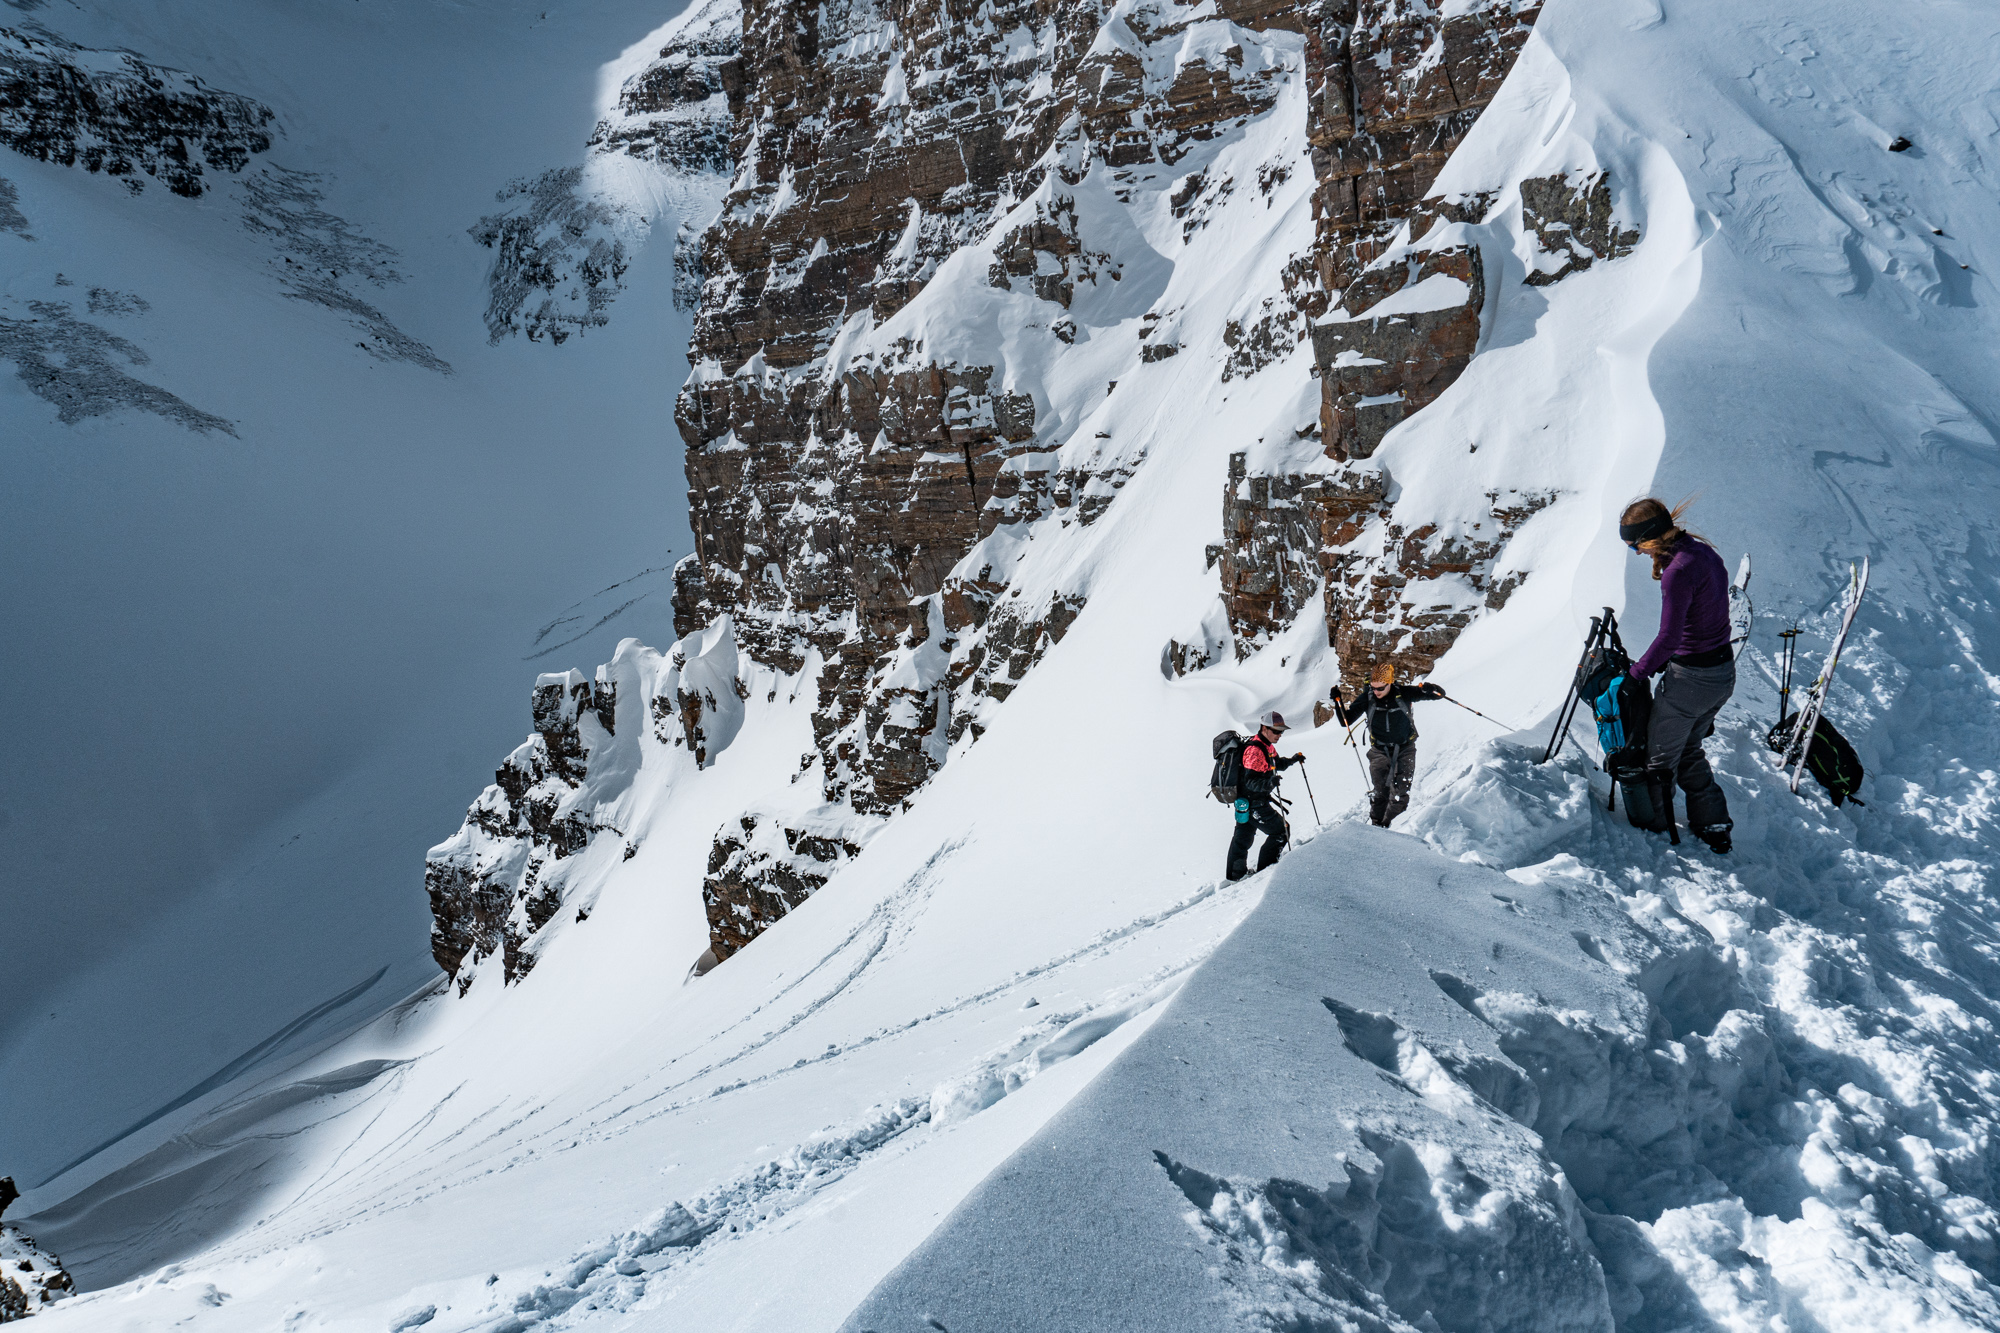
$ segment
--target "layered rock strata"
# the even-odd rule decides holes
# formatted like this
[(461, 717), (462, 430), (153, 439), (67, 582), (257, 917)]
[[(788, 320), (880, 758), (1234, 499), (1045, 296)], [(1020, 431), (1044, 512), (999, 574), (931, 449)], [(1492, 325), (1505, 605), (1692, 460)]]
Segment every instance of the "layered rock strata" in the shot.
[[(1494, 566), (1507, 538), (1554, 495), (1495, 489), (1485, 512), (1449, 534), (1434, 522), (1405, 522), (1392, 511), (1390, 479), (1373, 457), (1389, 432), (1439, 398), (1459, 378), (1477, 350), (1490, 288), (1474, 228), (1491, 221), (1498, 194), (1431, 194), (1438, 171), (1500, 87), (1539, 12), (1538, 5), (1496, 0), (1453, 14), (1362, 0), (1334, 11), (1307, 55), (1312, 94), (1309, 130), (1316, 179), (1314, 283), (1287, 283), (1293, 304), (1306, 318), (1322, 392), (1319, 436), (1328, 464), (1264, 477), (1235, 466), (1224, 496), (1224, 540), (1217, 549), (1231, 640), (1239, 657), (1256, 651), (1321, 596), (1330, 641), (1349, 680), (1387, 659), (1409, 673), (1425, 674), (1481, 609), (1498, 609), (1518, 584), (1518, 576), (1494, 576)], [(1615, 223), (1609, 180), (1597, 173), (1526, 180), (1520, 185), (1521, 229), (1536, 238), (1529, 283), (1542, 286), (1632, 249), (1638, 234)], [(1253, 367), (1265, 358), (1258, 341), (1284, 343), (1267, 324), (1233, 329), (1231, 343)], [(1193, 652), (1169, 670), (1209, 659)]]
[[(1071, 188), (1095, 167), (1150, 180), (1204, 142), (1274, 106), (1287, 69), (1276, 47), (1239, 39), (1197, 42), (1189, 34), (1313, 28), (1315, 7), (1239, 0), (1205, 8), (1150, 0), (1107, 15), (1088, 7), (1000, 3), (969, 24), (937, 0), (890, 8), (765, 2), (745, 6), (743, 59), (724, 75), (734, 119), (735, 183), (703, 245), (708, 276), (690, 355), (696, 365), (679, 402), (697, 550), (678, 570), (676, 612), (681, 634), (728, 614), (748, 654), (780, 670), (816, 673), (815, 751), (806, 758), (827, 800), (877, 818), (901, 810), (961, 739), (972, 737), (1081, 612), (1085, 597), (1065, 588), (1023, 599), (993, 563), (961, 568), (978, 543), (1013, 525), (1093, 523), (1138, 463), (1131, 455), (1093, 468), (1056, 467), (1035, 393), (1012, 384), (1008, 366), (941, 354), (918, 338), (866, 339), (922, 292), (955, 251), (981, 244), (985, 284), (1044, 303), (1048, 333), (1066, 343), (1087, 335), (1071, 311), (1124, 280), (1124, 260), (1086, 226)], [(747, 831), (723, 830), (708, 893), (718, 955), (740, 946), (745, 911), (760, 930), (798, 895), (774, 876), (759, 883)], [(1183, 227), (1197, 230), (1236, 183), (1193, 170), (1172, 203)], [(1181, 349), (1169, 311), (1144, 320), (1142, 362), (1166, 360)], [(1271, 168), (1267, 192), (1289, 167)]]
[(1389, 246), (1402, 226), (1415, 215), (1447, 159), (1498, 91), (1540, 13), (1539, 0), (1477, 0), (1462, 6), (1405, 5), (1396, 0), (1331, 0), (1318, 40), (1307, 45), (1308, 133), (1315, 176), (1316, 263), (1324, 290), (1339, 295)]
[[(1220, 563), (1226, 600), (1196, 641), (1167, 645), (1161, 665), (1171, 675), (1256, 650), (1322, 598), (1342, 657), (1387, 653), (1427, 664), (1477, 608), (1511, 589), (1493, 573), (1506, 522), (1465, 534), (1397, 518), (1376, 449), (1395, 426), (1442, 395), (1476, 350), (1489, 276), (1469, 230), (1494, 200), (1426, 196), (1438, 168), (1502, 80), (1535, 10), (1494, 0), (1449, 18), (1380, 3), (1188, 5), (1152, 0), (1099, 9), (1004, 2), (970, 23), (935, 0), (896, 7), (761, 0), (745, 7), (738, 58), (665, 63), (625, 87), (631, 105), (728, 105), (734, 180), (700, 246), (704, 276), (686, 384), (677, 403), (696, 549), (676, 570), (674, 608), (683, 645), (724, 625), (742, 659), (731, 679), (772, 678), (813, 693), (812, 742), (790, 784), (810, 806), (747, 810), (716, 834), (703, 884), (713, 957), (728, 958), (818, 889), (964, 745), (972, 743), (1086, 609), (1087, 590), (1055, 579), (1017, 587), (1013, 570), (1033, 541), (1096, 523), (1144, 461), (1147, 441), (1083, 435), (1007, 340), (960, 336), (973, 320), (995, 320), (1046, 360), (1121, 325), (1138, 367), (1175, 359), (1198, 336), (1176, 308), (1120, 305), (1155, 254), (1130, 228), (1141, 206), (1186, 242), (1259, 195), (1271, 201), (1303, 160), (1288, 151), (1251, 166), (1203, 147), (1269, 113), (1297, 79), (1309, 90), (1315, 244), (1221, 332), (1224, 380), (1255, 376), (1311, 341), (1323, 375), (1320, 422), (1299, 427), (1326, 462), (1276, 477), (1233, 463)], [(651, 696), (655, 722), (708, 763), (734, 727), (727, 690)], [(1596, 235), (1609, 214), (1587, 202), (1548, 210), (1548, 242)], [(601, 126), (598, 147), (653, 152), (645, 135)], [(509, 878), (510, 914), (533, 895)], [(924, 294), (948, 278), (952, 310)], [(1495, 509), (1530, 503), (1495, 493)]]
[(111, 175), (137, 194), (151, 177), (179, 196), (199, 197), (212, 185), (207, 172), (238, 173), (271, 145), (276, 113), (254, 99), (208, 87), (192, 75), (150, 64), (130, 52), (84, 49), (50, 36), (0, 28), (0, 143), (39, 160)]

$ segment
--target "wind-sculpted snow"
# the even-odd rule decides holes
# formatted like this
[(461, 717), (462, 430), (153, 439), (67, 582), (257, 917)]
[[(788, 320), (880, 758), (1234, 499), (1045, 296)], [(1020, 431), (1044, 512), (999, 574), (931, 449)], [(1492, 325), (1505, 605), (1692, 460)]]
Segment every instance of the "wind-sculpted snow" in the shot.
[[(74, 315), (68, 302), (29, 300), (23, 309), (10, 303), (0, 306), (0, 357), (13, 361), (19, 378), (37, 396), (56, 406), (58, 419), (67, 424), (127, 409), (152, 413), (194, 431), (237, 434), (231, 422), (193, 407), (169, 391), (135, 378), (126, 368), (149, 365), (149, 354), (130, 340)], [(141, 313), (141, 305), (131, 305), (111, 313)], [(99, 303), (92, 298), (93, 314)]]
[[(1673, 1043), (1650, 1050), (1453, 978), (1451, 994), (1495, 1027), (1501, 1048), (1537, 1078), (1605, 1092), (1543, 1109), (1535, 1125), (1590, 1207), (1641, 1221), (1683, 1272), (1702, 1273), (1708, 1298), (1749, 1277), (1756, 1255), (1773, 1271), (1746, 1305), (1780, 1310), (1802, 1290), (1841, 1291), (1849, 1261), (1879, 1268), (1901, 1309), (1983, 1325), (2000, 1317), (1990, 1284), (2000, 1275), (2000, 1213), (1994, 1208), (2000, 1151), (2000, 1101), (1981, 1072), (2000, 1059), (2000, 938), (1988, 917), (1992, 863), (1987, 782), (1940, 753), (1885, 778), (1879, 748), (1868, 754), (1876, 786), (1865, 809), (1836, 811), (1811, 788), (1802, 807), (1760, 744), (1758, 716), (1777, 713), (1769, 656), (1755, 649), (1713, 754), (1738, 823), (1730, 862), (1679, 854), (1627, 828), (1603, 808), (1604, 783), (1579, 750), (1543, 769), (1536, 749), (1503, 742), (1480, 753), (1415, 818), (1412, 828), (1446, 851), (1508, 868), (1515, 879), (1608, 894), (1658, 939), (1680, 942), (1668, 959), (1643, 961), (1580, 931), (1578, 948), (1630, 975), (1655, 1003)], [(1920, 697), (1963, 710), (1959, 739), (1967, 752), (1988, 754), (2000, 738), (1975, 686), (1945, 663), (1914, 671), (1894, 654), (1939, 637), (1931, 624), (1888, 621), (1845, 661), (1834, 713), (1848, 733), (1881, 737), (1891, 726), (1884, 701)]]
[[(1526, 890), (1491, 872), (1452, 865), (1407, 840), (1351, 825), (1320, 837), (1280, 865), (1259, 907), (1183, 987), (1167, 1011), (1094, 1084), (983, 1184), (843, 1325), (854, 1333), (941, 1326), (1356, 1329), (1612, 1329), (1605, 1277), (1565, 1173), (1533, 1152), (1534, 1138), (1475, 1087), (1520, 1114), (1522, 1075), (1481, 1027), (1441, 995), (1418, 957), (1532, 983), (1564, 1012), (1588, 1012), (1615, 1031), (1645, 1030), (1646, 1003), (1571, 948), (1549, 917), (1629, 936), (1614, 905), (1552, 890)], [(1423, 922), (1422, 952), (1376, 947)]]

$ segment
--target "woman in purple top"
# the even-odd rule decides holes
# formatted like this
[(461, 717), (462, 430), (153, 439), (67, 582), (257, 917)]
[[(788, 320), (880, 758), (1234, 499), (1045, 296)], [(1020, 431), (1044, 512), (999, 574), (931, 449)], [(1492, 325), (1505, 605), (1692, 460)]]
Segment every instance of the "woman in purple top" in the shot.
[(1662, 614), (1658, 636), (1630, 669), (1635, 680), (1660, 676), (1654, 691), (1648, 741), (1648, 765), (1669, 770), (1684, 792), (1688, 826), (1716, 853), (1730, 851), (1732, 825), (1723, 791), (1715, 780), (1702, 747), (1720, 709), (1733, 692), (1735, 680), (1728, 607), (1729, 574), (1721, 558), (1705, 540), (1678, 527), (1679, 510), (1671, 510), (1658, 499), (1647, 498), (1628, 506), (1621, 517), (1619, 535), (1632, 550), (1652, 558), (1654, 578), (1662, 583)]

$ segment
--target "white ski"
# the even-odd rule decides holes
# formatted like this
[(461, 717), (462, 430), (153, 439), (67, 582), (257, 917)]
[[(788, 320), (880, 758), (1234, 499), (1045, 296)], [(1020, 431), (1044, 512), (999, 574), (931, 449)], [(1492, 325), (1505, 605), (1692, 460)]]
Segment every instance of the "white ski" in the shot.
[(1832, 643), (1821, 671), (1810, 688), (1798, 714), (1790, 745), (1781, 766), (1790, 765), (1794, 768), (1788, 785), (1795, 794), (1799, 789), (1810, 744), (1831, 678), (1867, 585), (1869, 562), (1865, 556), (1857, 570), (1850, 564), (1850, 587), (1847, 593), (1841, 626)]
[(1754, 621), (1754, 609), (1748, 593), (1752, 564), (1751, 557), (1747, 552), (1742, 558), (1728, 594), (1728, 608), (1731, 636), (1730, 643), (1733, 656), (1739, 656), (1748, 641)]

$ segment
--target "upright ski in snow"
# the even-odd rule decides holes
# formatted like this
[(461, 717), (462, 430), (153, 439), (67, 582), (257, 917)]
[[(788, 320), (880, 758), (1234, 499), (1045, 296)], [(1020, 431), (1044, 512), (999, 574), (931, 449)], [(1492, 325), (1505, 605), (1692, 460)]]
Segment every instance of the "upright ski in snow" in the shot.
[(1747, 553), (1742, 558), (1728, 594), (1728, 609), (1731, 635), (1730, 642), (1732, 656), (1739, 656), (1748, 640), (1754, 620), (1754, 609), (1748, 591), (1752, 568), (1751, 556)]
[(1790, 790), (1797, 793), (1806, 765), (1806, 757), (1833, 673), (1867, 585), (1869, 563), (1865, 556), (1858, 569), (1850, 565), (1850, 586), (1846, 596), (1841, 626), (1829, 650), (1821, 671), (1808, 691), (1792, 734), (1792, 742), (1781, 763), (1781, 767), (1791, 766)]

